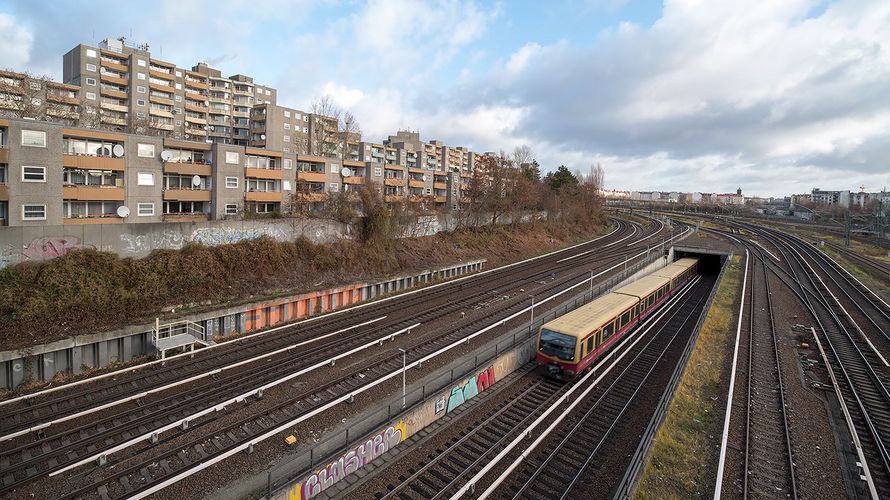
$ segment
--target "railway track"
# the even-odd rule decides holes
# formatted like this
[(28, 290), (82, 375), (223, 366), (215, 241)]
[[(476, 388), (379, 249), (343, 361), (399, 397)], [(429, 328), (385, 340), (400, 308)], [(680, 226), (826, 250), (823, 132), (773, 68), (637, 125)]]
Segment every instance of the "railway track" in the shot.
[[(175, 424), (179, 419), (197, 406), (183, 406), (184, 401), (190, 404), (210, 404), (209, 400), (203, 399), (209, 391), (218, 398), (235, 393), (261, 381), (280, 375), (282, 371), (293, 370), (298, 358), (304, 365), (325, 356), (333, 348), (343, 349), (350, 340), (357, 342), (370, 330), (377, 329), (376, 335), (380, 336), (377, 322), (369, 328), (360, 327), (346, 338), (338, 336), (329, 343), (320, 343), (308, 353), (302, 351), (299, 358), (288, 350), (291, 364), (282, 362), (273, 364), (277, 368), (263, 367), (263, 371), (233, 372), (228, 380), (223, 380), (226, 390), (221, 392), (219, 379), (212, 375), (202, 390), (167, 396), (159, 406), (155, 400), (142, 408), (142, 414), (123, 411), (110, 415), (89, 429), (97, 431), (91, 433), (86, 427), (77, 427), (52, 435), (38, 435), (35, 442), (21, 445), (0, 458), (0, 472), (4, 478), (4, 491), (8, 491), (30, 480), (58, 470), (84, 456), (83, 448), (90, 454), (90, 446), (108, 446), (109, 442), (144, 437), (147, 432), (151, 436), (145, 444), (133, 445), (133, 452), (139, 456), (150, 455), (151, 459), (139, 463), (136, 469), (123, 467), (123, 461), (108, 462), (119, 466), (118, 471), (104, 480), (77, 490), (78, 494), (86, 494), (93, 490), (103, 496), (134, 496), (180, 471), (207, 457), (224, 455), (249, 440), (263, 435), (265, 430), (296, 415), (310, 412), (372, 380), (375, 373), (384, 373), (402, 362), (394, 356), (377, 356), (373, 367), (362, 377), (342, 377), (312, 391), (306, 391), (287, 404), (276, 405), (261, 415), (237, 422), (210, 438), (198, 436), (190, 440), (196, 430), (217, 420), (218, 414), (210, 415), (205, 422), (191, 424), (179, 434), (165, 438), (152, 434), (146, 422)], [(451, 308), (431, 303), (435, 310), (424, 313), (424, 319), (432, 321), (480, 299), (478, 292), (463, 299), (450, 301)], [(481, 314), (479, 319), (468, 321), (457, 330), (426, 343), (430, 350), (449, 339), (471, 330), (481, 322), (491, 319)], [(362, 314), (350, 317), (353, 322), (364, 319), (369, 323), (376, 320), (367, 317), (381, 313), (370, 308)], [(439, 288), (435, 293), (445, 295), (444, 290), (463, 289), (468, 283)], [(499, 279), (516, 283), (516, 268)], [(393, 323), (381, 338), (399, 326), (404, 327), (408, 319)], [(194, 370), (187, 374), (200, 373), (207, 360), (200, 365), (185, 363)], [(115, 381), (115, 387), (125, 388), (133, 382), (124, 377), (125, 381)], [(575, 267), (586, 264), (593, 260), (592, 255), (590, 261), (580, 258), (570, 263)], [(283, 338), (292, 342), (284, 333), (263, 340), (274, 341)], [(410, 299), (416, 302), (430, 298), (421, 293)], [(412, 354), (421, 357), (425, 351), (414, 346)], [(498, 281), (488, 276), (483, 279), (489, 287)], [(178, 453), (160, 452), (165, 447), (174, 448), (174, 443)], [(600, 244), (606, 246), (622, 240), (618, 238)], [(335, 327), (345, 326), (342, 318), (334, 322)], [(113, 437), (106, 429), (115, 429), (119, 438)], [(317, 328), (315, 334), (332, 335), (329, 331), (323, 333)], [(80, 390), (88, 399), (92, 392)], [(42, 407), (53, 409), (53, 403)], [(272, 342), (280, 350), (281, 343)], [(524, 269), (535, 270), (532, 265)]]
[[(850, 430), (855, 436), (863, 468), (861, 473), (865, 480), (861, 494), (882, 497), (890, 497), (890, 454), (887, 449), (890, 442), (890, 396), (885, 359), (869, 340), (869, 333), (873, 337), (878, 334), (867, 327), (863, 331), (839, 299), (844, 281), (830, 279), (828, 273), (843, 276), (821, 253), (795, 238), (754, 226), (745, 227), (771, 242), (779, 251), (793, 281), (793, 289), (816, 322), (815, 332), (818, 342), (824, 347), (825, 361), (837, 379), (836, 391), (849, 416)], [(849, 298), (862, 304), (871, 304), (871, 293), (847, 282)]]
[(835, 243), (827, 242), (828, 246), (843, 255), (844, 258), (864, 268), (864, 269), (880, 279), (890, 279), (890, 265), (885, 264), (844, 247)]
[[(542, 435), (540, 429), (559, 421), (561, 414), (571, 403), (582, 397), (586, 404), (599, 408), (614, 408), (618, 399), (617, 392), (622, 392), (624, 399), (628, 396), (624, 382), (632, 372), (638, 377), (648, 372), (646, 368), (657, 362), (657, 352), (662, 352), (672, 345), (678, 334), (674, 329), (680, 322), (687, 321), (694, 306), (702, 304), (699, 300), (704, 284), (687, 288), (688, 293), (674, 300), (612, 350), (608, 358), (599, 361), (594, 373), (604, 373), (602, 377), (591, 376), (560, 386), (542, 377), (522, 388), (522, 396), (505, 398), (501, 405), (476, 418), (471, 425), (458, 425), (445, 430), (451, 438), (443, 445), (427, 456), (410, 458), (413, 462), (400, 463), (399, 468), (409, 469), (408, 473), (401, 475), (398, 483), (377, 484), (383, 492), (376, 494), (377, 498), (456, 498), (464, 492), (473, 474), (483, 473), (506, 452), (515, 457), (516, 451), (510, 451), (511, 442), (524, 441)], [(574, 394), (583, 390), (592, 391), (581, 396)], [(482, 489), (473, 489), (477, 496)]]
[(768, 498), (773, 497), (798, 498), (794, 457), (785, 396), (785, 385), (783, 380), (767, 260), (759, 246), (746, 244), (749, 250), (751, 275), (750, 284), (747, 290), (747, 343), (742, 344), (739, 356), (748, 360), (739, 366), (744, 369), (745, 393), (739, 392), (737, 396), (743, 403), (743, 441), (735, 450), (741, 456), (733, 460), (737, 465), (727, 473), (736, 475), (734, 482), (739, 485), (742, 498)]

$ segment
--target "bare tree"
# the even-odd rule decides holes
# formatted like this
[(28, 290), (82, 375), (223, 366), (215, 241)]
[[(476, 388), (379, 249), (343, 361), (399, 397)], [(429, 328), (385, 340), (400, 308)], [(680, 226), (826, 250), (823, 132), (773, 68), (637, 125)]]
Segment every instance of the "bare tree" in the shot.
[(344, 160), (348, 159), (348, 149), (347, 144), (361, 141), (361, 129), (358, 121), (352, 113), (337, 106), (330, 95), (325, 95), (314, 100), (311, 105), (311, 110), (314, 115), (310, 140), (313, 152), (328, 157), (339, 157)]
[(527, 145), (521, 145), (515, 147), (512, 156), (512, 160), (515, 167), (519, 168), (526, 164), (530, 164), (534, 159), (534, 153), (531, 147)]

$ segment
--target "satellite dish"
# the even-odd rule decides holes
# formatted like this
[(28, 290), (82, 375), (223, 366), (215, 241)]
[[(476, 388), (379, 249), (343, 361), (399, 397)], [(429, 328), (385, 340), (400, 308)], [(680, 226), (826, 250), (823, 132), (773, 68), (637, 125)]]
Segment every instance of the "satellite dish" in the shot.
[(105, 147), (101, 147), (97, 149), (96, 154), (98, 156), (111, 156), (111, 151), (109, 148)]
[(106, 68), (104, 67), (100, 67), (100, 71), (99, 69), (100, 74), (105, 74), (106, 72)]
[(204, 104), (205, 106), (209, 106), (209, 101), (206, 101), (205, 99)]
[(162, 150), (160, 154), (161, 159), (166, 162), (171, 160), (173, 156), (171, 152), (168, 150)]
[(344, 177), (348, 177), (352, 175), (353, 174), (350, 168), (346, 167), (341, 168), (341, 172)]
[(192, 178), (192, 184), (195, 188), (196, 187), (200, 186), (201, 182), (201, 180), (200, 176), (196, 175), (195, 174)]
[(117, 215), (122, 218), (125, 218), (129, 216), (130, 212), (129, 208), (125, 206), (121, 206), (117, 208)]
[(124, 156), (124, 149), (122, 145), (118, 144), (113, 146), (112, 151), (114, 157), (118, 157), (119, 158)]
[(266, 138), (265, 134), (261, 134), (260, 136), (261, 140), (265, 140)]

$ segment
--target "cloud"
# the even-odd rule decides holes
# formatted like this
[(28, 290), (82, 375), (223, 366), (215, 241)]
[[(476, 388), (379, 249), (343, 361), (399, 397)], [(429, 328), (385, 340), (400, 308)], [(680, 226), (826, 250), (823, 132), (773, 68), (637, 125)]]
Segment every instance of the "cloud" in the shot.
[(27, 29), (20, 25), (14, 17), (7, 14), (0, 13), (0, 68), (20, 69), (29, 61), (34, 38), (33, 34)]

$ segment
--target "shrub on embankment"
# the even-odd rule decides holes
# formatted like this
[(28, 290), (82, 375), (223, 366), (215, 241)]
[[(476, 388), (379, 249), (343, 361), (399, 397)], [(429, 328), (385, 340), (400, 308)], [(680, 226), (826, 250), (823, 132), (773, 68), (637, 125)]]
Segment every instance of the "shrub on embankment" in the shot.
[(314, 244), (304, 239), (281, 243), (268, 237), (215, 247), (191, 244), (180, 250), (156, 250), (143, 259), (120, 258), (113, 254), (91, 250), (72, 251), (61, 257), (46, 262), (21, 264), (0, 270), (0, 350), (17, 349), (78, 334), (93, 333), (148, 321), (159, 315), (170, 318), (170, 308), (212, 308), (228, 302), (249, 301), (251, 297), (301, 292), (484, 257), (491, 267), (539, 253), (595, 233), (595, 229), (555, 236), (542, 224), (526, 224), (516, 227), (495, 226), (379, 243), (338, 242), (330, 244)]

